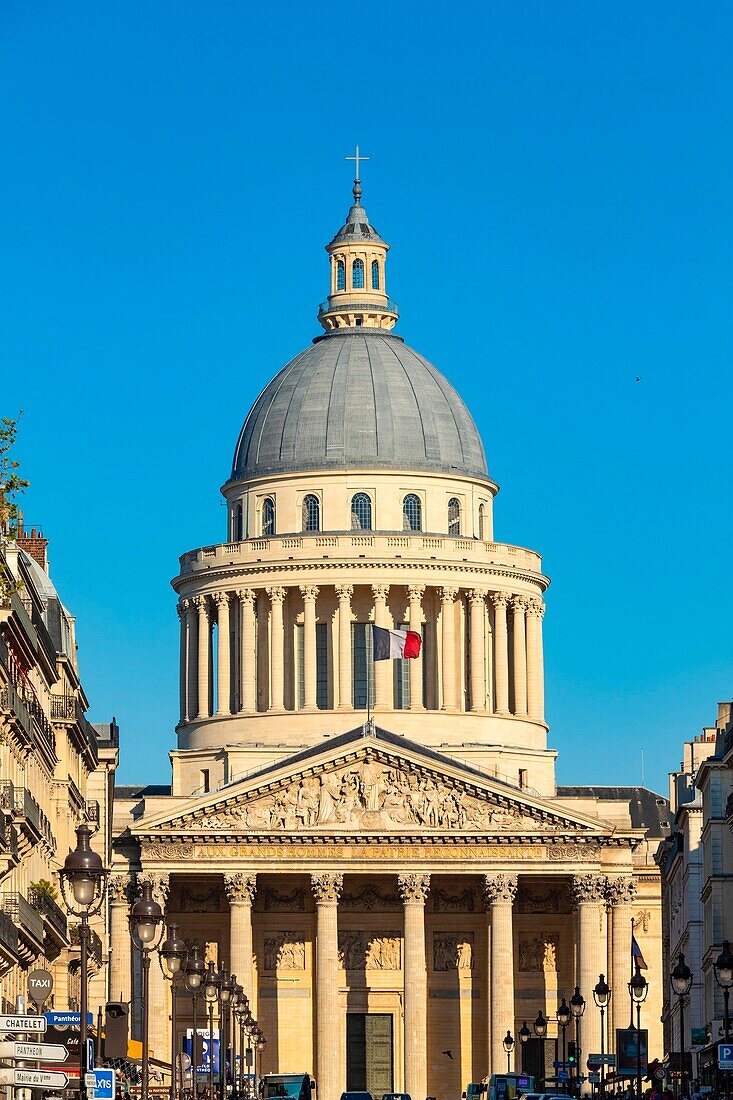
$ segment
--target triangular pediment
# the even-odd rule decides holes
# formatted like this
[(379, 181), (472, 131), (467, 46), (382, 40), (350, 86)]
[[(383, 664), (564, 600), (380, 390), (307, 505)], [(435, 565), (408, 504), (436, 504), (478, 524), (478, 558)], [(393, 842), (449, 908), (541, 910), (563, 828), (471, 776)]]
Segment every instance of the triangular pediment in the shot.
[(600, 837), (614, 831), (608, 824), (567, 811), (547, 799), (516, 789), (473, 768), (380, 730), (364, 735), (359, 730), (298, 754), (226, 788), (190, 801), (186, 806), (139, 823), (132, 831), (139, 836), (185, 835), (344, 834), (534, 835), (547, 832)]

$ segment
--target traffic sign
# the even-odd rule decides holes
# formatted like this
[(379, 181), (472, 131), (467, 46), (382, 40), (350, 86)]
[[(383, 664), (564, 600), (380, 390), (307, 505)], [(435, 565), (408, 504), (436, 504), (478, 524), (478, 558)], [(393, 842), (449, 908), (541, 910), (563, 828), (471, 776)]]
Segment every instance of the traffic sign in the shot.
[(30, 999), (35, 1005), (38, 1011), (42, 1010), (43, 1006), (49, 998), (53, 990), (53, 977), (51, 973), (44, 969), (35, 969), (28, 976), (28, 995)]
[(571, 1067), (572, 1064), (566, 1061), (554, 1061), (552, 1067), (559, 1070), (572, 1068)]
[(666, 1071), (663, 1066), (659, 1066), (653, 1071), (653, 1075), (656, 1080), (660, 1081), (664, 1080), (666, 1075)]
[(5, 1033), (9, 1032), (14, 1033), (44, 1033), (47, 1028), (47, 1021), (45, 1016), (17, 1015), (12, 1016), (8, 1015), (0, 1016), (0, 1033)]
[(600, 1083), (600, 1074), (596, 1072), (590, 1072), (588, 1075), (588, 1081), (591, 1083)]
[(96, 1100), (114, 1100), (115, 1096), (115, 1073), (114, 1069), (96, 1069), (93, 1075), (95, 1079), (95, 1083), (94, 1087)]
[[(43, 1015), (49, 1025), (56, 1027), (71, 1027), (80, 1028), (81, 1016), (79, 1012), (71, 1012), (47, 1011)], [(88, 1026), (93, 1024), (93, 1014), (88, 1011), (87, 1019)]]
[(58, 1044), (46, 1044), (27, 1042), (12, 1042), (0, 1042), (0, 1059), (12, 1059), (38, 1061), (47, 1061), (62, 1064), (68, 1059), (69, 1053), (65, 1046)]
[(718, 1046), (718, 1066), (720, 1070), (733, 1070), (733, 1043), (724, 1043), (720, 1042)]
[(616, 1060), (615, 1054), (597, 1054), (589, 1054), (587, 1060), (588, 1064), (601, 1065), (605, 1064), (612, 1067), (615, 1066)]
[(569, 1080), (569, 1072), (566, 1070), (560, 1070), (558, 1074), (558, 1079), (564, 1082)]
[(25, 1069), (15, 1069), (2, 1067), (0, 1071), (0, 1085), (11, 1085), (40, 1088), (66, 1088), (68, 1084), (68, 1077), (64, 1072), (56, 1071)]

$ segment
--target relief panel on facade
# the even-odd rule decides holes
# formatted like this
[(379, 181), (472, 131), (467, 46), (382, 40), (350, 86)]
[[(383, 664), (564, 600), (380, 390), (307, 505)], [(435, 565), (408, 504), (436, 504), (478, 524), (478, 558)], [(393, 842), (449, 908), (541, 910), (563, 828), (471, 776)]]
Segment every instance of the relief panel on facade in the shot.
[(437, 972), (445, 972), (455, 970), (468, 971), (473, 969), (474, 961), (474, 937), (473, 932), (433, 932), (433, 970)]
[(519, 972), (556, 972), (558, 957), (558, 937), (553, 934), (542, 933), (534, 936), (530, 936), (519, 941)]
[(265, 972), (288, 971), (305, 971), (305, 939), (303, 933), (295, 931), (280, 931), (267, 935), (264, 940), (263, 951), (263, 968)]
[(343, 930), (338, 933), (339, 962), (346, 971), (372, 970), (400, 971), (401, 967), (401, 935), (398, 931), (380, 932)]

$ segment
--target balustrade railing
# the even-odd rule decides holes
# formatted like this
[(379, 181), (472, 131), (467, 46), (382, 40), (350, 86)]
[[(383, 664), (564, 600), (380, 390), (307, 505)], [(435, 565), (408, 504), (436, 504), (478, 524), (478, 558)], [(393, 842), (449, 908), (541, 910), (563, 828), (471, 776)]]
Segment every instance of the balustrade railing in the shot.
[(38, 943), (43, 943), (43, 922), (39, 914), (21, 892), (5, 892), (3, 896), (3, 910), (9, 915), (20, 930), (26, 932)]
[(0, 910), (0, 943), (8, 954), (17, 957), (18, 947), (18, 930), (13, 922), (12, 917), (3, 910)]
[(67, 916), (57, 903), (46, 893), (31, 886), (29, 896), (30, 903), (33, 907), (54, 929), (65, 942), (68, 938)]

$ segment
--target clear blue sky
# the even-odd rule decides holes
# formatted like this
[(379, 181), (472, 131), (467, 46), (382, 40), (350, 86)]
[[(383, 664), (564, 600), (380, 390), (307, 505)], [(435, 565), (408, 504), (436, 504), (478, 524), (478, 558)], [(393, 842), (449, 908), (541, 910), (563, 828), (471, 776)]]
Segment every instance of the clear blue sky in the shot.
[(177, 711), (178, 627), (170, 581), (181, 551), (225, 537), (219, 494), (242, 420), (262, 385), (318, 332), (315, 309), (328, 290), (325, 244), (347, 213), (352, 173), (343, 159), (357, 141), (372, 158), (363, 173), (365, 205), (390, 244), (389, 289), (401, 307), (400, 334), (439, 366), (463, 394), (482, 431), (492, 473), (499, 482), (496, 538), (539, 549), (552, 580), (545, 622), (548, 708), (560, 782), (637, 783), (643, 746), (648, 782), (661, 790), (679, 759), (681, 740), (713, 720), (716, 702), (732, 693), (731, 304), (733, 10), (729, 4), (540, 2), (359, 5), (150, 2), (64, 4), (5, 0), (0, 13), (1, 312), (0, 413), (25, 410), (17, 453), (32, 484), (24, 511), (51, 539), (52, 576), (78, 621), (79, 659), (94, 721), (117, 715), (123, 732), (121, 780), (167, 781)]

